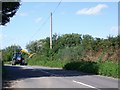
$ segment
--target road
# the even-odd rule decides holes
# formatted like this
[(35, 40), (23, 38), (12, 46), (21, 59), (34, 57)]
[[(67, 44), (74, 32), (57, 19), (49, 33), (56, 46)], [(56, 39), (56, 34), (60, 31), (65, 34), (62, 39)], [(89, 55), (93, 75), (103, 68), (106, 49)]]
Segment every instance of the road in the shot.
[[(17, 66), (5, 65), (5, 67), (4, 67), (7, 71), (7, 75), (5, 80), (4, 81), (4, 88), (37, 88), (89, 88), (97, 90), (101, 90), (101, 88), (118, 88), (118, 80), (110, 77), (100, 76), (101, 75), (86, 74), (81, 72), (73, 71), (69, 71), (58, 68), (52, 68), (37, 66)], [(115, 90), (114, 89), (111, 89), (111, 90)], [(115, 89), (116, 90), (118, 90), (119, 89)], [(8, 82), (9, 80), (9, 84)]]

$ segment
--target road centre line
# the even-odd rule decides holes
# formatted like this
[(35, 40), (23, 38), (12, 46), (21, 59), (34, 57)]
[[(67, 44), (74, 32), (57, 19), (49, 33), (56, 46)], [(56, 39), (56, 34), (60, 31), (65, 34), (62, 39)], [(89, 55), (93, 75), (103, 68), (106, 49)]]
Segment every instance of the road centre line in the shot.
[[(95, 87), (84, 83), (73, 80), (74, 83), (76, 83), (86, 86), (90, 88), (94, 88), (98, 90), (101, 90), (99, 89), (98, 89)], [(40, 70), (41, 72), (52, 75), (52, 76), (56, 76), (58, 75), (47, 71), (45, 71), (41, 69)], [(32, 67), (32, 69), (33, 69), (33, 68)]]
[[(80, 82), (73, 80), (74, 83), (76, 83), (86, 86), (90, 88), (95, 88), (93, 89), (101, 90), (93, 86)], [(42, 72), (53, 75), (54, 76), (58, 76), (56, 74), (52, 73), (42, 70), (41, 69)]]
[(90, 85), (80, 82), (73, 80), (74, 83), (76, 83), (86, 86), (90, 88), (97, 88)]

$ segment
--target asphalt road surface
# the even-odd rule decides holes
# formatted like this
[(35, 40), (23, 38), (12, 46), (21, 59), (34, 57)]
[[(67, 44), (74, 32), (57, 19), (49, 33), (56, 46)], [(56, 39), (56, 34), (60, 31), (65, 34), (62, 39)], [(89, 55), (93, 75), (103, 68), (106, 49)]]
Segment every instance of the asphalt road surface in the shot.
[[(17, 66), (5, 65), (5, 67), (3, 67), (7, 70), (6, 79), (4, 80), (3, 87), (4, 88), (89, 88), (97, 90), (101, 90), (101, 88), (113, 88), (117, 88), (116, 90), (118, 89), (118, 83), (118, 79), (116, 79), (109, 77), (102, 76), (90, 74), (87, 74), (75, 71), (69, 71), (57, 68), (52, 68), (36, 66)], [(111, 89), (113, 90), (115, 89)]]

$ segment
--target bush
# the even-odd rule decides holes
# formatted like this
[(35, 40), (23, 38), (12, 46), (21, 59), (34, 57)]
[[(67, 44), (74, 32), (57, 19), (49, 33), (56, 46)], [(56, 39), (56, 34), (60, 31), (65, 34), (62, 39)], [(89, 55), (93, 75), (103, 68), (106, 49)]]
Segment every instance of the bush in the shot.
[(119, 73), (118, 69), (119, 70), (118, 64), (116, 61), (116, 63), (111, 61), (107, 61), (103, 63), (97, 62), (83, 61), (79, 62), (73, 62), (67, 63), (64, 67), (64, 69), (69, 70), (75, 70), (84, 72), (89, 73), (98, 74), (108, 76), (116, 77), (120, 77)]
[(119, 77), (118, 70), (118, 63), (116, 63), (111, 61), (107, 61), (105, 62), (100, 64), (99, 69), (99, 74), (102, 75), (108, 76)]
[(28, 64), (31, 65), (36, 65), (43, 66), (56, 67), (61, 67), (59, 68), (63, 67), (66, 63), (66, 61), (56, 60), (51, 60), (47, 57), (42, 55), (35, 55), (33, 58), (28, 61)]
[(86, 61), (83, 61), (79, 62), (71, 62), (65, 65), (64, 68), (64, 69), (71, 70), (75, 70), (84, 72), (91, 73), (98, 74), (98, 72), (99, 64), (95, 62)]
[(55, 53), (55, 59), (58, 59), (64, 61), (80, 61), (84, 56), (84, 52), (85, 54), (84, 49), (82, 46), (77, 46), (75, 47), (67, 47), (63, 49), (60, 49), (56, 55)]

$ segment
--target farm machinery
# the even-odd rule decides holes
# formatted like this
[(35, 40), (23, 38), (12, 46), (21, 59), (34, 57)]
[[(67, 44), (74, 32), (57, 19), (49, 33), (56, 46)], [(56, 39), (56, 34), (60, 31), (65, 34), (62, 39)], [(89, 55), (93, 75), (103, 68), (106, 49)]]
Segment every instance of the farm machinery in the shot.
[(31, 54), (25, 50), (21, 49), (19, 50), (17, 51), (19, 52), (14, 53), (12, 59), (12, 65), (20, 64), (21, 65), (27, 65), (27, 62), (26, 64), (22, 54), (24, 53), (28, 55), (28, 58), (32, 58), (33, 54)]

